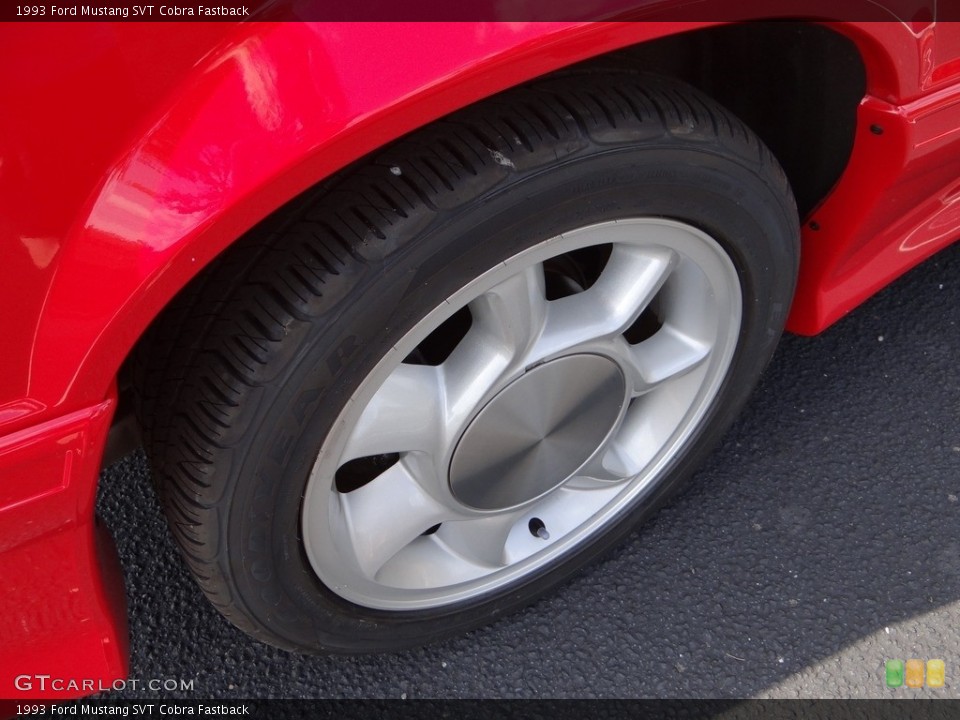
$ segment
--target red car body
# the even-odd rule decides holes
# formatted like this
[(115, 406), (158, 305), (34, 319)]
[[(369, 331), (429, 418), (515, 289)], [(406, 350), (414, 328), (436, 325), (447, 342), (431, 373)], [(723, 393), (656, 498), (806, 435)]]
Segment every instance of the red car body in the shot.
[[(117, 402), (117, 373), (148, 324), (200, 270), (254, 224), (298, 194), (381, 145), (458, 108), (550, 71), (660, 37), (693, 32), (714, 22), (372, 24), (368, 23), (10, 24), (0, 27), (0, 338), (0, 579), (0, 697), (63, 697), (90, 694), (127, 674), (127, 637), (122, 579), (109, 534), (95, 520), (94, 501), (102, 453)], [(851, 22), (826, 5), (811, 16), (808, 3), (785, 2), (737, 10), (744, 17), (809, 17), (854, 42), (865, 67), (866, 92), (858, 104), (852, 150), (837, 183), (804, 219), (801, 278), (787, 328), (806, 335), (821, 331), (902, 273), (960, 235), (960, 27), (919, 11), (904, 22)], [(47, 676), (51, 681), (24, 687), (18, 676)]]

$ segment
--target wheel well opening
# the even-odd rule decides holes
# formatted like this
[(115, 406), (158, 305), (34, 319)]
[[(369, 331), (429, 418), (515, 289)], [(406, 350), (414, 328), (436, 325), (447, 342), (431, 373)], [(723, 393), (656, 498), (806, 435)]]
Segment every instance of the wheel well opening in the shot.
[(851, 40), (821, 24), (777, 21), (720, 26), (662, 38), (606, 56), (600, 63), (615, 63), (680, 79), (700, 89), (733, 112), (766, 143), (787, 173), (803, 219), (828, 195), (847, 165), (855, 136), (857, 108), (866, 91), (866, 71), (858, 50)]
[[(814, 23), (797, 21), (725, 25), (669, 36), (598, 57), (563, 70), (559, 73), (627, 68), (677, 78), (699, 89), (732, 111), (764, 141), (782, 165), (791, 184), (802, 220), (823, 200), (842, 175), (851, 154), (856, 126), (856, 112), (866, 88), (866, 70), (855, 43), (834, 30)], [(138, 433), (121, 428), (112, 434), (108, 460), (115, 459), (134, 448), (139, 441)], [(146, 382), (133, 371), (131, 360), (146, 340), (140, 339), (120, 372), (121, 394), (127, 399), (134, 382)], [(238, 252), (243, 243), (238, 241), (177, 296), (190, 296), (216, 266)], [(260, 225), (282, 222), (284, 214), (303, 200), (299, 197), (275, 212)], [(131, 425), (132, 412), (119, 413), (116, 426)], [(167, 310), (154, 323), (171, 316)], [(168, 307), (177, 306), (176, 297)]]

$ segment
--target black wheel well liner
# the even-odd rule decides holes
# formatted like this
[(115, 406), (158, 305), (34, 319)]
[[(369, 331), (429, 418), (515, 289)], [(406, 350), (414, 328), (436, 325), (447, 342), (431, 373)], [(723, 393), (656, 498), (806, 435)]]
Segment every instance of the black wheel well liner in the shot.
[(731, 111), (757, 134), (774, 153), (789, 179), (803, 219), (829, 194), (848, 164), (854, 142), (857, 109), (866, 91), (866, 68), (855, 44), (840, 33), (822, 24), (798, 21), (779, 21), (722, 25), (674, 35), (640, 44), (585, 63), (580, 66), (617, 64), (676, 78), (695, 86)]

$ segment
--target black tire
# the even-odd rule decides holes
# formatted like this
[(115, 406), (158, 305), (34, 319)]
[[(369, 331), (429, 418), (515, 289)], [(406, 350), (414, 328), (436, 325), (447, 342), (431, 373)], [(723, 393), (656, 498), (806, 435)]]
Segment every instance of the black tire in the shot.
[[(540, 596), (621, 540), (695, 470), (743, 405), (778, 342), (793, 293), (798, 263), (798, 217), (788, 182), (772, 155), (749, 129), (710, 99), (678, 82), (621, 71), (548, 78), (505, 93), (424, 128), (345, 171), (262, 224), (204, 272), (155, 323), (140, 347), (138, 389), (147, 449), (170, 526), (199, 585), (221, 613), (256, 639), (290, 650), (340, 652), (390, 651), (431, 642), (481, 625)], [(739, 341), (723, 385), (683, 451), (627, 512), (562, 558), (497, 591), (451, 605), (424, 610), (388, 611), (352, 604), (323, 585), (306, 558), (300, 531), (301, 500), (317, 451), (347, 399), (389, 348), (424, 316), (475, 277), (529, 245), (575, 227), (626, 217), (673, 218), (701, 229), (720, 244), (734, 263), (742, 287), (743, 313)]]

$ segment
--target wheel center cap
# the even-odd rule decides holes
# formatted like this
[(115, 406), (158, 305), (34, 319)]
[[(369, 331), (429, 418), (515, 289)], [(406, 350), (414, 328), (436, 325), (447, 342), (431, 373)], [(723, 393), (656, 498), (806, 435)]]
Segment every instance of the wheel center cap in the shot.
[(526, 373), (501, 391), (477, 415), (460, 438), (450, 466), (450, 484), (452, 492), (459, 501), (475, 509), (494, 510), (516, 506), (540, 496), (561, 484), (577, 471), (599, 448), (616, 422), (625, 401), (625, 379), (615, 362), (597, 355), (582, 354), (569, 356), (545, 363)]

